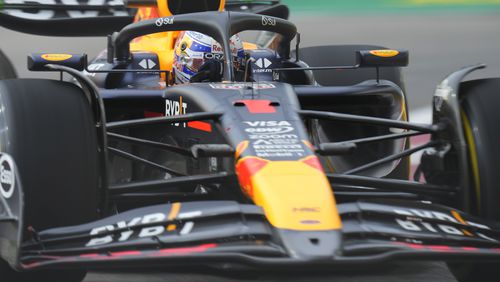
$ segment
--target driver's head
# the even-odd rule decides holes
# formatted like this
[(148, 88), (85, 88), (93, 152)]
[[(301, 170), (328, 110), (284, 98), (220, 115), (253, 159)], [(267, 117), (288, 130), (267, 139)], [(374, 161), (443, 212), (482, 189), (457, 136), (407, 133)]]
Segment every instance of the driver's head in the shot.
[[(189, 31), (183, 31), (179, 36), (176, 42), (174, 53), (173, 73), (175, 77), (175, 83), (180, 84), (190, 82), (195, 75), (200, 76), (202, 70), (206, 75), (196, 81), (220, 81), (222, 74), (222, 66), (224, 65), (219, 63), (223, 61), (223, 50), (220, 44), (211, 37), (197, 32)], [(233, 59), (233, 65), (237, 71), (244, 65), (244, 52), (243, 45), (238, 35), (234, 35), (230, 40), (230, 46)]]

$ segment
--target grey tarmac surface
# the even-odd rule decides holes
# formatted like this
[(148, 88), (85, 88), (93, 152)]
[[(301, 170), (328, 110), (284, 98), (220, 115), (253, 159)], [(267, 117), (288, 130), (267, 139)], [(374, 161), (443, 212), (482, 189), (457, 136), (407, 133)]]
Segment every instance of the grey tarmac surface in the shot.
[[(297, 25), (302, 35), (303, 46), (354, 43), (383, 45), (392, 48), (410, 49), (410, 66), (405, 71), (410, 108), (414, 109), (429, 106), (435, 85), (450, 72), (463, 66), (481, 62), (490, 65), (487, 69), (479, 72), (470, 78), (500, 76), (500, 14), (446, 14), (426, 13), (398, 15), (391, 14), (351, 16), (334, 14), (330, 15), (310, 15), (304, 14), (296, 15), (292, 19)], [(352, 271), (312, 277), (297, 275), (278, 278), (274, 277), (249, 277), (239, 279), (215, 276), (211, 274), (196, 275), (192, 274), (171, 274), (159, 272), (144, 274), (137, 272), (118, 273), (110, 272), (104, 273), (98, 272), (89, 274), (84, 282), (149, 282), (172, 281), (253, 281), (335, 281), (341, 282), (368, 281), (403, 281), (410, 282), (417, 281), (442, 282), (455, 281), (444, 263), (407, 262), (367, 269), (360, 267)], [(105, 46), (105, 38), (73, 38), (57, 39), (46, 37), (24, 35), (0, 28), (0, 47), (14, 62), (21, 77), (47, 77), (47, 74), (31, 73), (25, 70), (27, 52), (71, 52), (95, 55)]]
[(382, 282), (401, 281), (410, 282), (431, 281), (449, 282), (456, 281), (449, 272), (444, 263), (406, 262), (408, 263), (395, 263), (387, 265), (367, 268), (359, 267), (353, 270), (327, 274), (301, 273), (290, 275), (273, 275), (262, 273), (257, 277), (251, 275), (234, 278), (223, 277), (212, 274), (169, 274), (158, 272), (145, 274), (137, 273), (131, 273), (116, 275), (112, 273), (92, 273), (87, 276), (84, 282), (172, 282), (176, 281), (191, 282), (249, 282), (253, 281), (266, 282), (373, 282)]

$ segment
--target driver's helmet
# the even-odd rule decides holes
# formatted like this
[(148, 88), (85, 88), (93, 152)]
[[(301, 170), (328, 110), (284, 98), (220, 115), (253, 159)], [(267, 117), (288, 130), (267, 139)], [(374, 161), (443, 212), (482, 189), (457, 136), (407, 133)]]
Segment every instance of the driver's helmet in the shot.
[[(175, 77), (175, 83), (180, 84), (189, 82), (192, 77), (200, 71), (200, 68), (204, 67), (211, 62), (223, 62), (223, 49), (221, 45), (211, 37), (194, 31), (182, 31), (175, 44), (174, 54), (173, 73)], [(233, 65), (236, 70), (240, 70), (244, 64), (244, 58), (245, 56), (242, 42), (238, 35), (235, 35), (230, 38), (230, 46), (233, 59)]]

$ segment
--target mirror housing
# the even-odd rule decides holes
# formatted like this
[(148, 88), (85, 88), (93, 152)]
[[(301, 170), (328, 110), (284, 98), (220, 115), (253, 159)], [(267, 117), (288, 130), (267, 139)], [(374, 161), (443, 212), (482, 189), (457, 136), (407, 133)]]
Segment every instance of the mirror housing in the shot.
[(404, 67), (408, 65), (409, 61), (409, 52), (406, 50), (362, 50), (356, 52), (356, 63), (358, 67)]
[(28, 69), (31, 71), (55, 71), (45, 66), (51, 64), (66, 66), (72, 68), (76, 70), (82, 71), (85, 69), (87, 62), (87, 54), (74, 54), (52, 53), (33, 53), (28, 56)]

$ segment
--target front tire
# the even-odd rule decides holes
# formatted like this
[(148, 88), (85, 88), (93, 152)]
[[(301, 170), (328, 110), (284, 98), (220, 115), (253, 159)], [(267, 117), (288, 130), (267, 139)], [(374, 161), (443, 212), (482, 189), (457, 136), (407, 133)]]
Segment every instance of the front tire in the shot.
[(459, 91), (460, 95), (462, 110), (462, 119), (467, 142), (469, 149), (469, 162), (471, 169), (471, 173), (473, 180), (471, 184), (473, 188), (471, 192), (471, 206), (475, 207), (475, 213), (481, 217), (499, 221), (500, 219), (500, 205), (497, 204), (500, 199), (500, 190), (498, 186), (499, 180), (497, 168), (500, 163), (500, 132), (498, 129), (498, 122), (500, 119), (500, 78), (491, 78), (487, 79), (475, 80), (462, 83)]
[[(469, 81), (462, 83), (459, 90), (462, 112), (462, 123), (469, 151), (469, 160), (470, 174), (472, 179), (469, 187), (473, 187), (469, 191), (470, 205), (472, 209), (472, 213), (481, 217), (493, 220), (500, 221), (500, 206), (498, 202), (500, 198), (500, 190), (498, 186), (500, 179), (497, 168), (500, 163), (500, 132), (497, 127), (500, 119), (500, 78), (491, 78)], [(459, 282), (471, 282), (475, 281), (488, 282), (498, 281), (500, 274), (500, 263), (448, 263), (449, 267)]]
[[(28, 226), (39, 232), (50, 228), (75, 225), (93, 221), (98, 219), (100, 202), (98, 150), (95, 123), (90, 105), (82, 89), (71, 83), (51, 80), (31, 79), (0, 80), (0, 133), (0, 151), (11, 156), (15, 163), (24, 194), (24, 213), (23, 240), (31, 240), (32, 234), (26, 230)], [(0, 259), (0, 280), (4, 282), (4, 276), (14, 281), (27, 281), (80, 282), (87, 272), (80, 270), (47, 270), (32, 272), (16, 272)]]

